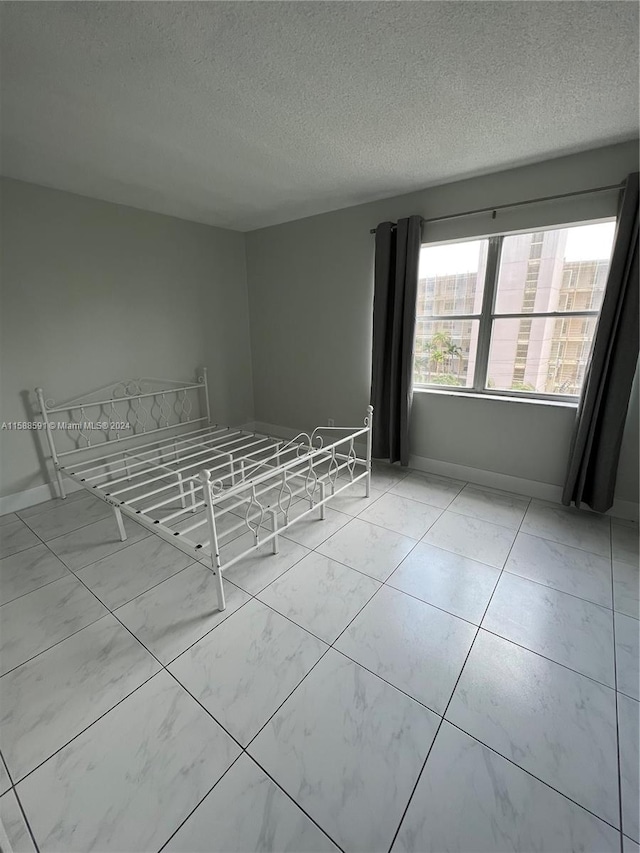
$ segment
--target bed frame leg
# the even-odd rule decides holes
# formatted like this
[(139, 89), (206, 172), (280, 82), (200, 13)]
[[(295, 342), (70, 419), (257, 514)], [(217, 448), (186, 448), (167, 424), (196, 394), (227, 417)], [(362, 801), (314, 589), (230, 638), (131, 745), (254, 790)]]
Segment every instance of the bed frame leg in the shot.
[(62, 500), (66, 498), (66, 492), (64, 487), (63, 478), (58, 467), (59, 463), (54, 441), (51, 425), (48, 415), (47, 406), (45, 401), (43, 389), (39, 387), (35, 389), (42, 416), (46, 427), (45, 432), (46, 437), (54, 467), (59, 491), (59, 496)]
[(196, 503), (196, 497), (195, 484), (193, 480), (191, 480), (190, 483), (191, 507), (191, 510), (194, 514), (197, 510)]
[(364, 421), (368, 427), (366, 457), (367, 476), (365, 481), (366, 485), (366, 497), (370, 497), (372, 459), (372, 439), (373, 417), (373, 408), (370, 404), (367, 408), (367, 417)]
[(200, 473), (200, 478), (202, 485), (210, 535), (211, 563), (216, 580), (218, 608), (221, 611), (225, 610), (226, 604), (222, 576), (222, 570), (219, 552), (219, 547), (213, 503), (213, 499), (211, 487), (211, 473), (204, 469)]
[(56, 475), (59, 493), (59, 497), (62, 499), (66, 499), (66, 490), (65, 490), (63, 478), (59, 470), (56, 467)]
[(224, 611), (226, 607), (225, 596), (222, 578), (222, 574), (220, 564), (220, 559), (218, 554), (214, 555), (212, 553), (212, 566), (216, 580), (217, 592), (218, 608), (220, 611)]
[(186, 508), (186, 501), (182, 476), (179, 472), (177, 475), (178, 482), (178, 486), (180, 497), (180, 502), (182, 509)]
[(121, 541), (127, 541), (127, 534), (125, 529), (123, 520), (121, 512), (118, 507), (114, 507), (114, 512), (118, 528)]
[(277, 518), (277, 512), (274, 510), (271, 511), (272, 521), (272, 528), (275, 535), (272, 540), (273, 544), (273, 548), (272, 553), (276, 555), (279, 551), (278, 523)]
[(326, 497), (326, 485), (324, 481), (320, 481), (320, 498), (321, 502), (320, 509), (320, 519), (323, 520), (326, 518), (326, 513), (325, 506), (326, 506), (324, 502)]

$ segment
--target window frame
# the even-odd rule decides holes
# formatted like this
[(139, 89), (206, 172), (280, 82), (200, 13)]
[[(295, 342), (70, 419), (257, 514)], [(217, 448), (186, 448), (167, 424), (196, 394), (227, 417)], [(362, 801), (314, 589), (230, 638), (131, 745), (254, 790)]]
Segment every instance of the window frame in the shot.
[[(573, 311), (502, 313), (495, 312), (502, 247), (505, 237), (556, 230), (617, 221), (613, 216), (556, 225), (530, 228), (490, 235), (482, 235), (442, 241), (420, 243), (422, 248), (486, 240), (488, 244), (481, 310), (479, 314), (419, 315), (427, 321), (479, 321), (475, 368), (472, 385), (466, 386), (445, 385), (434, 383), (413, 383), (413, 389), (420, 391), (432, 391), (493, 398), (509, 398), (526, 401), (578, 404), (581, 395), (546, 394), (539, 392), (491, 388), (486, 387), (489, 365), (489, 358), (494, 322), (501, 319), (525, 319), (552, 318), (561, 319), (599, 317), (601, 309)], [(412, 363), (412, 376), (414, 368)]]

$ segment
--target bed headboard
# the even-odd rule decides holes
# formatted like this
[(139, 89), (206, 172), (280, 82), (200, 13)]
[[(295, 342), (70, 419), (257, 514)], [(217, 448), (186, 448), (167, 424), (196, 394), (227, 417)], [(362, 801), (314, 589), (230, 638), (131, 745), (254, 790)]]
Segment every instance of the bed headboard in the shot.
[(209, 426), (211, 419), (206, 368), (197, 368), (195, 382), (148, 378), (131, 379), (119, 381), (60, 403), (46, 397), (42, 388), (37, 388), (36, 393), (43, 421), (42, 425), (54, 462), (62, 457), (108, 444), (112, 445), (139, 435), (149, 436), (189, 425)]

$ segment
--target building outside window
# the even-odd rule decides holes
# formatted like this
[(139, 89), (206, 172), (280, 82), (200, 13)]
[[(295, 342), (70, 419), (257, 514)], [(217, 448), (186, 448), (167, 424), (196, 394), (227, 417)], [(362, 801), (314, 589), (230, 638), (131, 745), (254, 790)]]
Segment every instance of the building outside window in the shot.
[(427, 387), (442, 386), (478, 391), (553, 398), (575, 398), (580, 394), (606, 284), (615, 230), (615, 220), (439, 245), (423, 245), (421, 253), (416, 318), (414, 385)]

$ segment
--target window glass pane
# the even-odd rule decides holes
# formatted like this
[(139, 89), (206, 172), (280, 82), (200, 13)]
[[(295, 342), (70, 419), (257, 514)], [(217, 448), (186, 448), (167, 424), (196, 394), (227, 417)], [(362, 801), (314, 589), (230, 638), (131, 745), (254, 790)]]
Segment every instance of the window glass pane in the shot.
[(543, 394), (576, 395), (580, 393), (598, 318), (575, 315), (564, 318), (542, 318), (498, 319), (493, 322), (493, 326), (486, 387), (490, 389), (528, 391)]
[(478, 320), (430, 320), (418, 319), (416, 326), (414, 365), (414, 384), (431, 384), (449, 386), (472, 387), (475, 367), (479, 324)]
[(615, 221), (593, 224), (508, 236), (503, 239), (495, 313), (516, 313), (600, 310), (607, 277), (615, 229)]
[(418, 318), (427, 316), (480, 314), (481, 309), (488, 243), (486, 239), (432, 247), (426, 246), (422, 247), (420, 257), (417, 305), (416, 313)]

